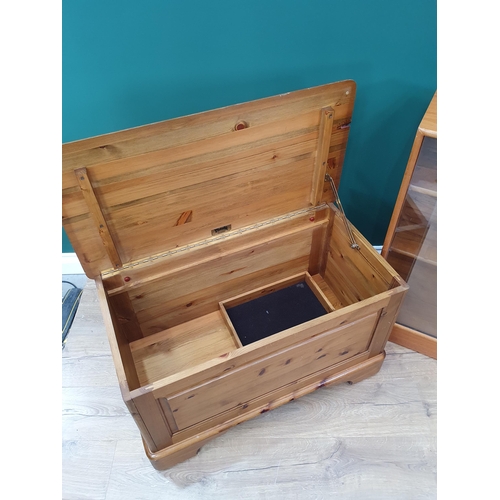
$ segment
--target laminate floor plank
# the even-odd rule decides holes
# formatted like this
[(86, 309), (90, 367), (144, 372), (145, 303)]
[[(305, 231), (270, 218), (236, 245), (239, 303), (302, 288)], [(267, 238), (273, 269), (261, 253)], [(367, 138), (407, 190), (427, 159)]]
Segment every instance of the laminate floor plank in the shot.
[(378, 374), (357, 384), (326, 387), (231, 429), (205, 445), (195, 457), (164, 472), (156, 471), (146, 458), (138, 430), (122, 401), (102, 321), (94, 283), (88, 280), (63, 355), (62, 385), (63, 453), (63, 499), (145, 500), (154, 499), (306, 499), (436, 499), (436, 424), (437, 418), (436, 361), (392, 343), (387, 344), (387, 358)]
[(435, 498), (435, 456), (431, 443), (420, 437), (412, 438), (345, 438), (341, 439), (325, 438), (276, 437), (271, 439), (245, 436), (231, 430), (215, 442), (208, 443), (196, 457), (165, 472), (153, 472), (140, 447), (133, 441), (122, 441), (118, 442), (106, 500), (119, 499), (125, 490), (131, 498), (152, 499), (157, 498), (208, 499), (225, 498), (252, 499), (256, 498), (297, 499), (341, 498), (354, 499), (424, 499)]
[(63, 404), (62, 413), (62, 435), (64, 440), (73, 440), (98, 441), (102, 439), (116, 440), (121, 439), (133, 439), (137, 437), (137, 428), (130, 415), (122, 399), (118, 386), (113, 387), (79, 387), (63, 388), (62, 393)]
[(63, 463), (62, 470), (62, 499), (67, 500), (80, 500), (84, 499), (105, 500), (117, 442), (114, 441), (64, 440), (62, 448)]
[(63, 357), (62, 362), (62, 387), (110, 387), (117, 386), (118, 382), (111, 354), (107, 355), (87, 356), (73, 358), (71, 357)]

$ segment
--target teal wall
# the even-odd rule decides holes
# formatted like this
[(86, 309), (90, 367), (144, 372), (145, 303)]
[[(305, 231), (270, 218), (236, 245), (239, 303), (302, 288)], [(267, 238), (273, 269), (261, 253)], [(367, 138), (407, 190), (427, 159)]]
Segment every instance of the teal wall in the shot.
[[(254, 0), (246, 2), (234, 0), (203, 1), (199, 0), (155, 1), (63, 0), (63, 53), (63, 143), (228, 105), (345, 79), (354, 79), (357, 84), (357, 96), (343, 173), (340, 194), (348, 217), (374, 245), (382, 244), (417, 127), (436, 88), (436, 0), (342, 0)], [(63, 252), (71, 252), (72, 248), (63, 230)]]

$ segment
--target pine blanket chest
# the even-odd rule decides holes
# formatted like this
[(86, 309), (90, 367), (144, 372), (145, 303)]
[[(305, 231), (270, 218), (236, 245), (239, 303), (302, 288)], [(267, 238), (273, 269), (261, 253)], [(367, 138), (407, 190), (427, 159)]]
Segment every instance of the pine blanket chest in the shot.
[(156, 469), (165, 469), (196, 454), (204, 443), (231, 427), (325, 385), (359, 381), (378, 372), (385, 355), (384, 348), (408, 286), (345, 217), (337, 193), (356, 93), (354, 81), (343, 81), (65, 144), (62, 149), (63, 225), (87, 276), (95, 280), (122, 396), (140, 431), (147, 455)]

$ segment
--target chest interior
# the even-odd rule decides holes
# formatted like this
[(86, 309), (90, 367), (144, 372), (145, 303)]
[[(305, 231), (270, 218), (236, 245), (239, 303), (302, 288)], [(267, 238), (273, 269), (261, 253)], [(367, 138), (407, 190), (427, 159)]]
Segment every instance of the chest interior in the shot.
[(367, 304), (366, 315), (352, 321), (361, 321), (360, 334), (335, 337), (335, 351), (327, 361), (331, 365), (367, 351), (383, 304), (372, 310), (369, 301), (402, 284), (401, 280), (354, 228), (357, 249), (352, 249), (352, 240), (327, 178), (339, 185), (354, 104), (355, 82), (345, 81), (79, 141), (63, 145), (63, 225), (87, 275), (102, 284), (102, 301), (112, 323), (113, 337), (128, 390), (154, 386), (159, 381), (174, 392), (184, 390), (181, 380), (187, 376), (201, 384), (215, 365), (225, 369), (221, 360), (232, 357), (246, 363), (313, 336), (317, 323), (326, 329), (330, 318), (342, 329), (341, 311), (346, 311), (346, 325), (354, 313), (353, 304)]
[[(284, 330), (290, 332), (306, 327), (314, 318), (326, 318), (349, 306), (381, 294), (400, 284), (387, 267), (381, 264), (376, 253), (358, 232), (355, 238), (361, 248), (353, 250), (340, 213), (329, 205), (319, 210), (312, 210), (258, 229), (169, 255), (155, 261), (104, 275), (103, 284), (117, 334), (130, 349), (132, 361), (128, 366), (130, 390), (189, 371), (241, 349), (251, 349), (272, 341)], [(345, 353), (351, 356), (365, 351), (370, 338), (353, 339)]]

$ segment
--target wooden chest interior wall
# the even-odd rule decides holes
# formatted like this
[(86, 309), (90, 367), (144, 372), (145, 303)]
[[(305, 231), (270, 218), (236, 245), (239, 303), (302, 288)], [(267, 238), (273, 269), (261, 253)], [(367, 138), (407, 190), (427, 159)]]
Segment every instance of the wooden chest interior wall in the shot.
[(354, 102), (355, 82), (345, 81), (216, 110), (63, 145), (63, 225), (88, 277), (95, 279), (123, 397), (140, 430), (152, 464), (161, 470), (195, 454), (203, 444), (227, 428), (327, 384), (356, 382), (378, 371), (384, 358), (384, 348), (407, 286), (354, 227), (347, 224), (331, 187), (338, 187)]

